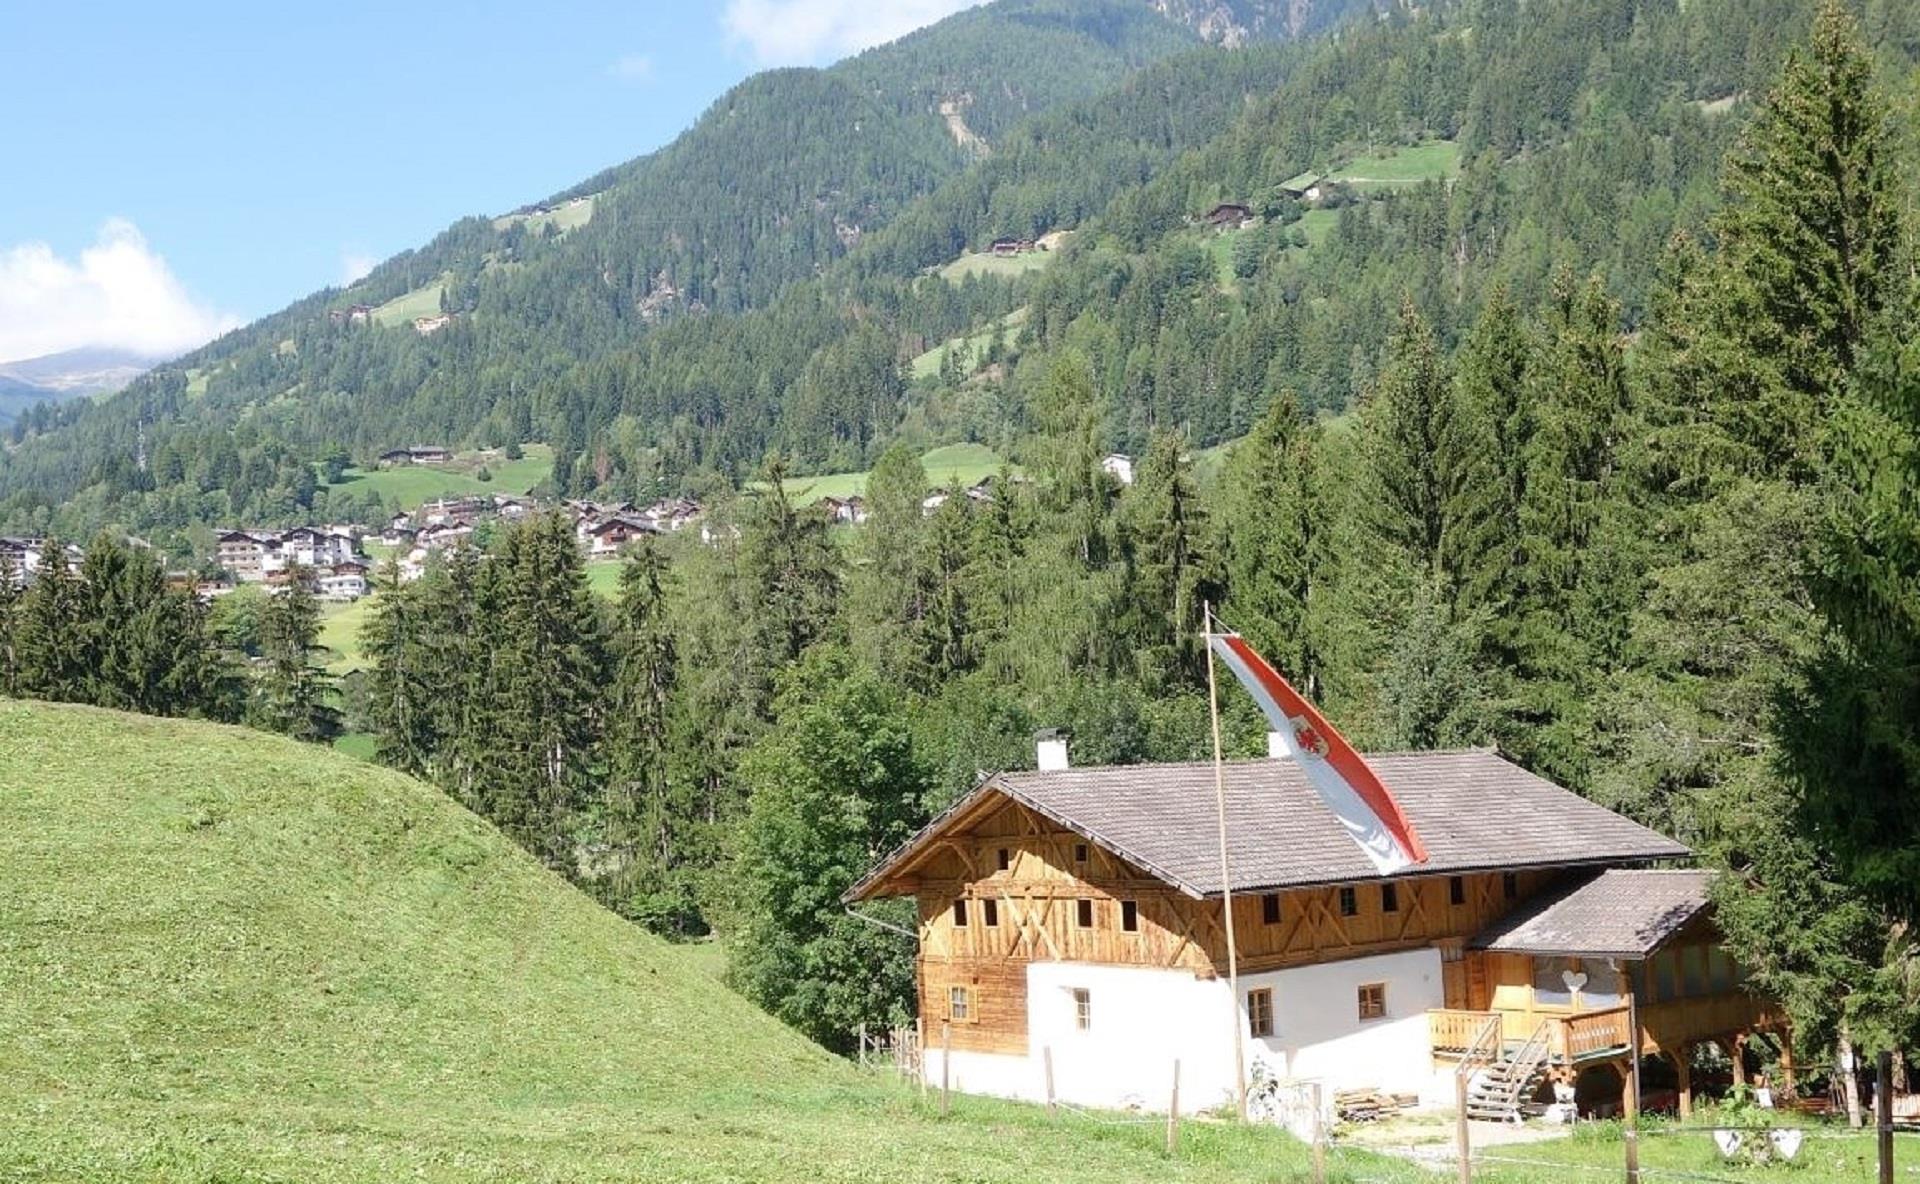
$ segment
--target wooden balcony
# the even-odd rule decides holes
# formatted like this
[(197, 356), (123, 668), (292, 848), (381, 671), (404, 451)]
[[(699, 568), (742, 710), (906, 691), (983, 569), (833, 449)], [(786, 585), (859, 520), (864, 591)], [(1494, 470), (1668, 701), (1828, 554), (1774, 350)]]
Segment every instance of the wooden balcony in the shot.
[[(1631, 1009), (1625, 1004), (1582, 1010), (1497, 1009), (1491, 1010), (1437, 1009), (1428, 1011), (1430, 1043), (1436, 1061), (1458, 1061), (1468, 1053), (1489, 1021), (1499, 1019), (1503, 1046), (1510, 1049), (1525, 1041), (1543, 1023), (1548, 1025), (1549, 1058), (1553, 1064), (1572, 1066), (1624, 1057), (1631, 1050)], [(1640, 1009), (1639, 1037), (1642, 1055), (1651, 1055), (1752, 1030), (1780, 1027), (1786, 1020), (1772, 1002), (1737, 992), (1647, 1005)]]

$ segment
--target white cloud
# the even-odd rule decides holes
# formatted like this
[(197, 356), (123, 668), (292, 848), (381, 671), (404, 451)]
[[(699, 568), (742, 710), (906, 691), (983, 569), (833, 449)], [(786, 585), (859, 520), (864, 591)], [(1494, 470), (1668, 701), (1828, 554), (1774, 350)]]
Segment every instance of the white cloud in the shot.
[(646, 82), (652, 79), (654, 72), (654, 62), (650, 56), (642, 53), (630, 53), (620, 56), (609, 68), (608, 73), (619, 80), (630, 82)]
[(368, 275), (380, 260), (367, 252), (349, 250), (343, 253), (341, 260), (341, 272), (340, 287), (349, 286)]
[(894, 39), (979, 2), (975, 0), (728, 0), (722, 19), (729, 41), (746, 47), (761, 65), (813, 63), (838, 57)]
[(103, 224), (94, 243), (73, 260), (63, 259), (45, 242), (28, 242), (0, 249), (0, 360), (18, 360), (85, 346), (115, 347), (153, 355), (173, 354), (198, 346), (241, 322), (195, 301), (131, 222), (113, 217)]

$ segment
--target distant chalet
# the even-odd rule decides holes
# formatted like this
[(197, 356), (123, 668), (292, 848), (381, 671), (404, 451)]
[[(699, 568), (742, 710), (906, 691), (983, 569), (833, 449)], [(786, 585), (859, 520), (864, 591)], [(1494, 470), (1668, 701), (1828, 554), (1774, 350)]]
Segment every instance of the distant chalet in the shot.
[(329, 310), (328, 317), (330, 323), (337, 325), (367, 323), (371, 318), (374, 310), (372, 306), (358, 303), (342, 308)]
[(436, 464), (445, 463), (453, 459), (451, 450), (443, 446), (426, 445), (392, 449), (382, 453), (377, 460), (382, 467), (390, 467), (411, 464)]
[(1207, 225), (1219, 228), (1236, 228), (1251, 222), (1253, 215), (1251, 208), (1243, 204), (1233, 203), (1221, 203), (1214, 207), (1204, 215), (1202, 221)]
[(996, 257), (1010, 257), (1034, 252), (1044, 249), (1035, 240), (1019, 238), (1001, 238), (993, 241), (989, 247), (989, 252)]

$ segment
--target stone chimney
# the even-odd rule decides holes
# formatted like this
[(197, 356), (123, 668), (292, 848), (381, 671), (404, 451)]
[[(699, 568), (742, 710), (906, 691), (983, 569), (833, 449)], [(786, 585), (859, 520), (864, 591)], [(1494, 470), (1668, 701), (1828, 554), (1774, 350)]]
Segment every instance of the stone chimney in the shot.
[(1039, 771), (1061, 771), (1070, 768), (1068, 753), (1068, 734), (1064, 729), (1048, 728), (1035, 732), (1036, 754), (1036, 766)]

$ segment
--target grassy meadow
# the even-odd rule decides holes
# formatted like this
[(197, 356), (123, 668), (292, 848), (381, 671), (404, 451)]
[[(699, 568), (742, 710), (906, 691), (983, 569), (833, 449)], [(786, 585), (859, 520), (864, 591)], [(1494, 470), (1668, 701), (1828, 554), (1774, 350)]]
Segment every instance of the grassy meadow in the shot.
[(1344, 182), (1361, 191), (1406, 187), (1430, 179), (1448, 179), (1460, 172), (1459, 147), (1454, 141), (1433, 140), (1380, 155), (1359, 158), (1328, 174), (1325, 180)]
[[(1189, 1124), (1177, 1156), (1165, 1157), (1160, 1123), (1047, 1118), (1040, 1108), (958, 1097), (948, 1118), (916, 1091), (830, 1056), (715, 983), (715, 947), (672, 947), (601, 909), (434, 788), (346, 756), (239, 729), (0, 699), (0, 1058), (0, 1180), (367, 1184), (586, 1180), (962, 1182), (1272, 1181), (1305, 1171), (1305, 1150), (1282, 1134), (1209, 1122)], [(1367, 1178), (1413, 1184), (1422, 1169), (1367, 1157)]]
[[(994, 329), (990, 326), (971, 334), (948, 340), (913, 358), (909, 364), (909, 375), (916, 380), (936, 377), (948, 354), (956, 350), (964, 351), (969, 373), (979, 368), (979, 361), (991, 343)], [(1027, 307), (1021, 306), (1000, 319), (1004, 339), (1010, 344), (1026, 320), (1029, 312)]]
[[(492, 492), (524, 494), (549, 476), (553, 461), (551, 446), (543, 444), (526, 444), (522, 458), (511, 462), (496, 454), (460, 453), (446, 465), (408, 465), (368, 470), (348, 468), (341, 482), (331, 488), (378, 495), (382, 500), (412, 507), (439, 497)], [(483, 467), (489, 471), (491, 479), (482, 481), (478, 474)]]
[[(967, 486), (998, 473), (1004, 462), (998, 454), (983, 444), (963, 443), (938, 447), (922, 454), (921, 460), (931, 487)], [(810, 504), (826, 497), (845, 497), (864, 494), (868, 471), (787, 478), (782, 484), (790, 497), (800, 504)]]

